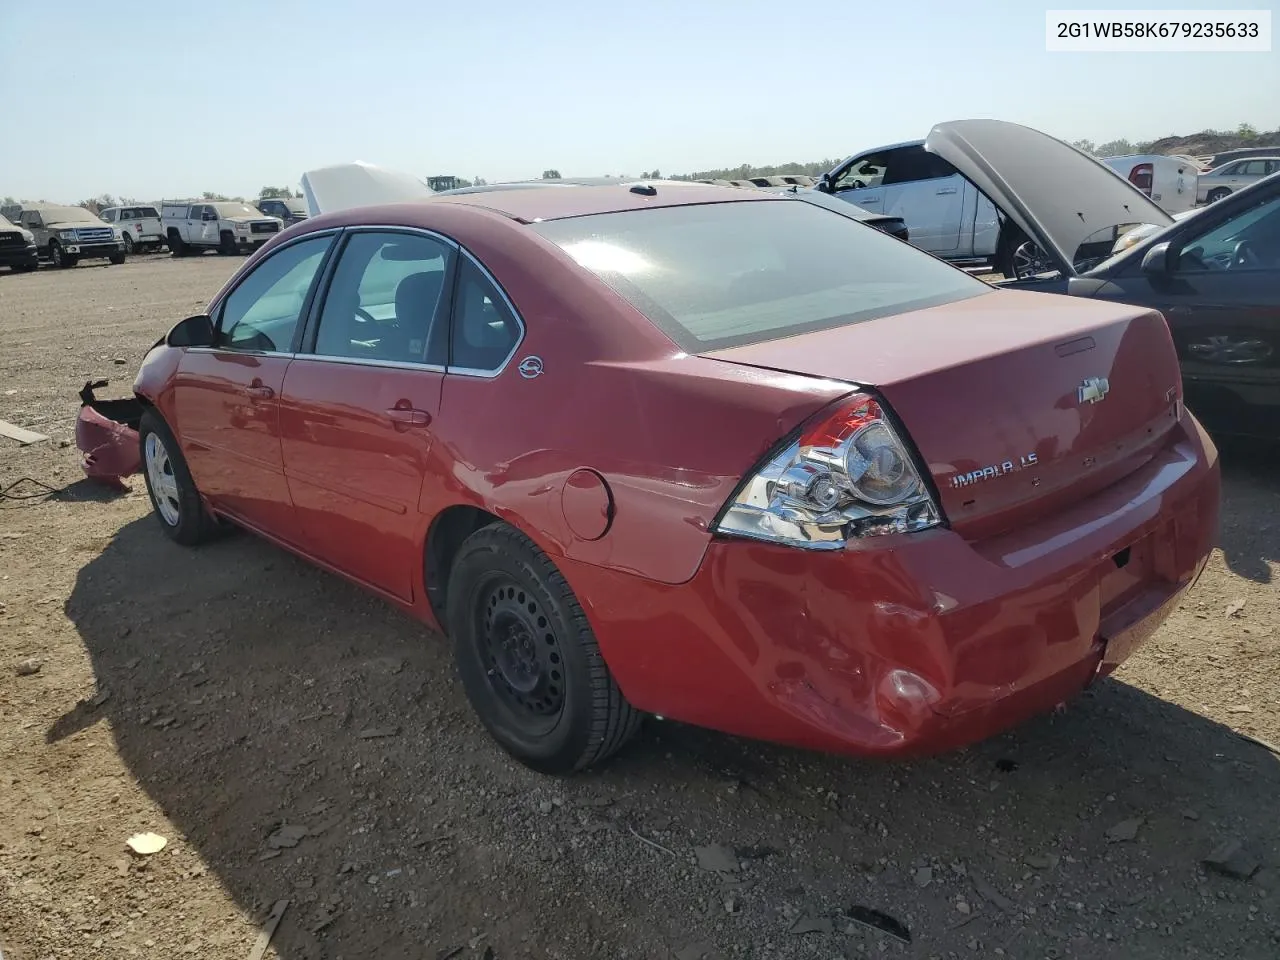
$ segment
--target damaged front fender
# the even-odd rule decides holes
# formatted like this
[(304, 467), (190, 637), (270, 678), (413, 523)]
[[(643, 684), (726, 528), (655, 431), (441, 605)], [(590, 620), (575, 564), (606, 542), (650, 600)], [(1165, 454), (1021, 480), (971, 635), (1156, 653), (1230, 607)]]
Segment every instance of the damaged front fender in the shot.
[(139, 472), (141, 465), (138, 426), (144, 408), (142, 402), (136, 397), (102, 400), (96, 399), (94, 391), (107, 386), (108, 380), (88, 381), (79, 393), (82, 404), (77, 420), (75, 434), (77, 447), (82, 456), (82, 468), (88, 478), (107, 483), (120, 484), (123, 477)]

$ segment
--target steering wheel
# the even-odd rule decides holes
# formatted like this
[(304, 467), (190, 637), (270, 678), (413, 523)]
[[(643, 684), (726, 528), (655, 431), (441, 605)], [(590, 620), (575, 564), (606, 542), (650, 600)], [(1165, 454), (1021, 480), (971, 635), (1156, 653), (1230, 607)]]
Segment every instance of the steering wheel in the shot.
[(1234, 246), (1229, 269), (1263, 266), (1250, 240), (1241, 240)]

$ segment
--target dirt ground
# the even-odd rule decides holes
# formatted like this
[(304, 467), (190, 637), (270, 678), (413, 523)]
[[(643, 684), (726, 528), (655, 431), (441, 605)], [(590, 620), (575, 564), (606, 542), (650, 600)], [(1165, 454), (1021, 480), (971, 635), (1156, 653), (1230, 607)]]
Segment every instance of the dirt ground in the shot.
[[(243, 533), (194, 551), (169, 543), (150, 515), (142, 480), (114, 495), (84, 481), (71, 443), (79, 386), (102, 375), (124, 396), (145, 350), (174, 321), (197, 311), (241, 261), (237, 258), (158, 258), (0, 278), (0, 418), (47, 433), (51, 441), (23, 447), (0, 437), (0, 515), (0, 951), (7, 960), (249, 957), (273, 903), (289, 901), (268, 954), (293, 960), (352, 958), (854, 958), (862, 956), (1060, 958), (1280, 958), (1280, 756), (1237, 733), (1280, 743), (1280, 463), (1270, 451), (1226, 449), (1223, 545), (1187, 601), (1133, 662), (1059, 713), (957, 754), (911, 763), (866, 762), (781, 749), (653, 720), (616, 762), (568, 781), (542, 778), (513, 763), (490, 742), (466, 705), (443, 640), (355, 588)], [(1226, 840), (1262, 866), (1246, 880), (1207, 870), (1202, 861)], [(148, 830), (168, 839), (162, 852), (143, 858), (128, 851), (126, 838)], [(905, 925), (910, 943), (862, 923), (869, 907)]]

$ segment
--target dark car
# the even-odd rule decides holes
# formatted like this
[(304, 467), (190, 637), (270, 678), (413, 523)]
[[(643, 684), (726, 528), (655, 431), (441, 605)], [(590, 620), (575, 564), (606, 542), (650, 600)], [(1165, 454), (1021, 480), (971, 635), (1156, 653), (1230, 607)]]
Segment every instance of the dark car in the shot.
[(306, 220), (309, 216), (306, 201), (302, 198), (277, 198), (260, 198), (254, 205), (264, 214), (279, 218), (286, 228), (296, 223)]
[[(1164, 313), (1178, 353), (1187, 404), (1212, 432), (1280, 439), (1280, 175), (1273, 175), (1183, 220), (1172, 218), (1135, 187), (1090, 156), (1037, 130), (999, 121), (973, 120), (938, 124), (931, 132), (924, 147), (949, 161), (1032, 239), (1044, 270), (1039, 276), (999, 282), (1000, 288), (1042, 291), (1151, 307)], [(1117, 239), (1135, 224), (1159, 227), (1139, 242), (1115, 253)]]
[(36, 243), (32, 232), (13, 223), (4, 216), (0, 214), (0, 266), (9, 266), (14, 273), (35, 270), (39, 263)]
[[(882, 756), (937, 751), (985, 737), (1069, 699), (1132, 655), (1193, 585), (1215, 542), (1220, 480), (1214, 444), (1181, 405), (1178, 364), (1162, 317), (1149, 309), (998, 290), (833, 208), (760, 191), (684, 183), (496, 191), (422, 200), (413, 181), (398, 184), (413, 200), (387, 203), (388, 186), (356, 168), (350, 185), (327, 183), (344, 207), (274, 237), (231, 278), (204, 313), (180, 322), (142, 361), (130, 406), (95, 406), (90, 385), (76, 440), (87, 457), (110, 453), (110, 422), (135, 446), (160, 529), (178, 543), (197, 544), (225, 517), (357, 582), (451, 635), (463, 689), (493, 737), (520, 760), (549, 773), (576, 770), (621, 748), (644, 713), (806, 747)], [(379, 203), (360, 207), (359, 187)]]

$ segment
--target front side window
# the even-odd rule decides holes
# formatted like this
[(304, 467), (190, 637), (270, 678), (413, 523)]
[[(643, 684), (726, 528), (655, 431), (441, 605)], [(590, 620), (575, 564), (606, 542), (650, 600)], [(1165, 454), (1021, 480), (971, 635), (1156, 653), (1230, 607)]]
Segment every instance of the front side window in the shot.
[(32, 211), (28, 211), (21, 213), (22, 223), (29, 228), (39, 228), (43, 225), (39, 213)]
[(1184, 242), (1178, 258), (1178, 271), (1190, 273), (1223, 270), (1280, 269), (1280, 195), (1260, 200), (1247, 210)]
[(452, 249), (442, 240), (422, 234), (363, 232), (352, 235), (344, 246), (325, 297), (316, 336), (315, 353), (324, 356), (381, 361), (444, 364), (447, 350), (447, 331), (441, 319), (445, 314)]
[(536, 224), (533, 228), (564, 249), (571, 257), (618, 292), (684, 350), (693, 353), (802, 334), (944, 304), (992, 292), (989, 286), (913, 247), (838, 212), (798, 199), (769, 199), (659, 208), (584, 216)]
[(837, 178), (833, 188), (837, 191), (879, 186), (884, 179), (887, 168), (896, 151), (886, 151), (881, 153), (865, 156), (852, 162), (847, 170)]
[(283, 248), (261, 262), (224, 300), (219, 316), (216, 346), (222, 349), (262, 352), (290, 352), (305, 303), (332, 238), (323, 236), (301, 241)]

